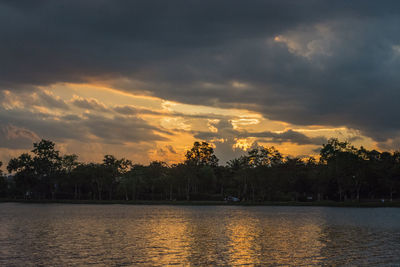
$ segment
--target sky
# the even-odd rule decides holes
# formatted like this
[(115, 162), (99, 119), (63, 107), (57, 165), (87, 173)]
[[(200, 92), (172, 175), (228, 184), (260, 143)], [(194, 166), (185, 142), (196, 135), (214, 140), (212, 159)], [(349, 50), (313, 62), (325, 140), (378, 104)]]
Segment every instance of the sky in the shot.
[(32, 149), (32, 143), (44, 138), (54, 141), (63, 154), (78, 153), (80, 161), (100, 161), (106, 153), (145, 164), (155, 159), (175, 164), (183, 160), (185, 151), (198, 139), (212, 144), (221, 164), (245, 153), (250, 148), (258, 145), (274, 146), (286, 156), (302, 156), (318, 155), (319, 149), (331, 136), (377, 150), (398, 150), (400, 146), (400, 120), (397, 106), (400, 98), (400, 1), (283, 0), (271, 1), (202, 0), (160, 1), (50, 0), (0, 0), (0, 161), (4, 162)]

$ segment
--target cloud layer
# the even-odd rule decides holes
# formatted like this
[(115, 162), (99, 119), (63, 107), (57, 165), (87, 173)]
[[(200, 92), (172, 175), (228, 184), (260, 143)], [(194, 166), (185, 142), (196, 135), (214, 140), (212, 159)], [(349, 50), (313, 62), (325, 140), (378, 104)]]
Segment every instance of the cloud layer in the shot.
[[(94, 113), (99, 110), (104, 111), (110, 110), (105, 105), (95, 99), (86, 99), (76, 96), (67, 102), (44, 92), (29, 94), (25, 93), (19, 94), (13, 94), (9, 92), (0, 92), (0, 134), (0, 148), (23, 148), (30, 147), (33, 142), (41, 138), (48, 138), (56, 140), (77, 140), (85, 142), (94, 141), (109, 144), (119, 144), (160, 141), (169, 139), (165, 136), (172, 135), (168, 131), (153, 126), (144, 120), (138, 117), (133, 117), (121, 116), (117, 113), (108, 113), (106, 114)], [(71, 111), (73, 105), (86, 111), (76, 110), (73, 113), (65, 113), (65, 110)], [(63, 111), (59, 113), (49, 108), (61, 109)], [(12, 109), (8, 107), (14, 105)]]
[[(40, 134), (51, 122), (52, 131), (65, 138), (81, 138), (89, 133), (103, 140), (110, 140), (111, 132), (121, 138), (121, 142), (128, 140), (162, 140), (156, 132), (164, 129), (154, 129), (136, 115), (145, 111), (126, 105), (107, 107), (94, 98), (75, 97), (69, 104), (51, 94), (51, 86), (58, 83), (102, 83), (121, 91), (154, 95), (161, 98), (186, 103), (228, 108), (242, 108), (261, 113), (267, 118), (303, 126), (316, 125), (341, 126), (359, 130), (376, 141), (386, 145), (400, 133), (400, 119), (396, 107), (400, 95), (398, 70), (400, 66), (400, 36), (397, 31), (400, 20), (400, 3), (396, 1), (375, 2), (369, 1), (335, 1), (307, 0), (299, 2), (286, 0), (245, 2), (236, 0), (218, 1), (205, 0), (199, 1), (93, 1), (89, 0), (79, 1), (4, 1), (0, 2), (0, 59), (0, 89), (18, 92), (37, 92), (36, 100), (27, 100), (33, 105), (49, 107), (66, 112), (73, 108), (93, 110), (92, 115), (78, 116), (66, 115), (61, 121), (44, 114), (20, 114), (16, 111), (0, 110), (3, 135), (13, 132), (11, 125)], [(312, 139), (291, 129), (279, 134), (272, 131), (259, 132), (257, 137), (273, 139), (277, 142), (316, 143), (322, 139)], [(127, 126), (127, 131), (112, 131), (122, 124)], [(47, 87), (47, 91), (37, 90), (37, 86)], [(159, 114), (148, 109), (147, 114)], [(128, 122), (124, 116), (131, 116)]]

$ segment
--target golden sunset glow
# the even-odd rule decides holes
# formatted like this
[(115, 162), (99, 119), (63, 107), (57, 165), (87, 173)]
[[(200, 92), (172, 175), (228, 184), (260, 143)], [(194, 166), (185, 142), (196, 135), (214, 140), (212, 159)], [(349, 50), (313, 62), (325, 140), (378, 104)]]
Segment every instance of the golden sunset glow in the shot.
[[(112, 145), (105, 144), (103, 139), (96, 133), (83, 133), (90, 143), (72, 139), (56, 142), (63, 153), (79, 153), (83, 161), (101, 160), (103, 154), (111, 151), (118, 155), (132, 159), (140, 163), (145, 163), (156, 160), (167, 162), (171, 164), (181, 162), (185, 152), (197, 138), (198, 133), (209, 133), (209, 137), (199, 138), (216, 144), (215, 148), (217, 154), (219, 144), (229, 145), (233, 151), (245, 151), (249, 149), (255, 144), (266, 146), (274, 146), (286, 156), (302, 156), (317, 155), (318, 144), (305, 144), (287, 140), (278, 141), (277, 136), (293, 131), (301, 134), (308, 138), (324, 138), (337, 137), (343, 139), (354, 139), (355, 144), (360, 143), (374, 147), (373, 140), (363, 137), (360, 132), (342, 127), (331, 127), (311, 125), (296, 125), (281, 121), (276, 121), (266, 118), (260, 114), (244, 109), (220, 108), (210, 106), (186, 104), (151, 96), (125, 92), (95, 83), (80, 84), (64, 83), (45, 87), (40, 87), (40, 91), (24, 95), (18, 95), (8, 91), (3, 92), (7, 100), (3, 106), (9, 110), (30, 110), (51, 117), (53, 121), (61, 121), (65, 118), (77, 118), (85, 120), (92, 118), (115, 120), (125, 119), (127, 124), (132, 119), (139, 119), (148, 125), (149, 131), (155, 133), (163, 140), (141, 141), (127, 139)], [(21, 136), (34, 141), (40, 137), (32, 131), (29, 136)], [(13, 132), (8, 133), (7, 138), (13, 139), (22, 137)], [(239, 88), (246, 86), (238, 82), (234, 82), (234, 86)], [(3, 158), (13, 155), (3, 151)], [(52, 105), (46, 105), (46, 101), (53, 101)], [(30, 102), (26, 102), (25, 98), (31, 98)], [(264, 137), (263, 132), (268, 132)]]
[(400, 263), (399, 218), (395, 208), (400, 207), (400, 121), (398, 109), (400, 96), (400, 39), (399, 35), (400, 1), (289, 0), (244, 1), (220, 0), (185, 1), (0, 0), (0, 265), (12, 266), (365, 266), (393, 265)]
[[(247, 18), (236, 21), (234, 16), (227, 18), (228, 23), (219, 24), (212, 19), (206, 31), (188, 22), (178, 14), (177, 28), (171, 27), (172, 18), (157, 17), (142, 21), (144, 28), (136, 23), (124, 25), (118, 16), (113, 20), (119, 26), (109, 32), (107, 27), (92, 28), (78, 27), (60, 19), (60, 27), (75, 36), (70, 38), (54, 29), (43, 33), (38, 27), (28, 40), (22, 26), (15, 30), (15, 36), (7, 36), (10, 46), (4, 56), (4, 75), (0, 77), (0, 142), (0, 161), (6, 162), (22, 149), (30, 149), (30, 145), (42, 138), (53, 140), (66, 153), (76, 153), (84, 162), (101, 159), (102, 153), (112, 152), (118, 157), (128, 157), (140, 164), (156, 160), (177, 163), (194, 141), (205, 141), (211, 143), (222, 164), (258, 145), (277, 147), (285, 156), (316, 156), (321, 145), (333, 137), (372, 149), (395, 151), (400, 143), (395, 107), (398, 96), (393, 87), (397, 80), (395, 70), (399, 61), (399, 42), (389, 31), (384, 38), (373, 38), (378, 44), (363, 50), (364, 45), (371, 45), (368, 31), (372, 28), (360, 26), (355, 33), (348, 26), (355, 18), (327, 19), (321, 18), (300, 23), (265, 16), (246, 25)], [(48, 35), (54, 43), (33, 38)], [(17, 35), (26, 42), (12, 43)], [(154, 29), (148, 25), (164, 25)]]

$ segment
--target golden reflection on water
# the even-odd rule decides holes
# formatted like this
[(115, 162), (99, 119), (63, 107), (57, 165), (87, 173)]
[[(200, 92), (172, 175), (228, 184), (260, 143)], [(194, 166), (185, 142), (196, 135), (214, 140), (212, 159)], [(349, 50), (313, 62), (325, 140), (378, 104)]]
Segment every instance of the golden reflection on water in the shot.
[(346, 214), (345, 209), (273, 207), (204, 207), (95, 205), (32, 205), (0, 204), (0, 266), (85, 266), (89, 265), (102, 266), (165, 266), (169, 265), (188, 266), (240, 266), (244, 265), (271, 266), (369, 265), (396, 264), (400, 262), (400, 209), (384, 210), (350, 209)]
[(200, 216), (198, 210), (188, 209), (184, 212), (179, 212), (172, 217), (166, 216), (160, 217), (154, 217), (144, 223), (142, 229), (146, 250), (146, 260), (153, 265), (169, 265), (173, 264), (192, 265), (217, 265), (222, 263), (235, 266), (246, 265), (262, 265), (267, 264), (286, 265), (295, 264), (299, 265), (306, 264), (316, 264), (322, 259), (320, 252), (324, 245), (320, 240), (322, 229), (315, 221), (301, 219), (293, 221), (287, 219), (268, 217), (263, 218), (245, 209), (235, 210), (233, 214), (223, 214), (227, 211), (206, 213)]
[(280, 218), (269, 217), (265, 218), (256, 217), (250, 212), (243, 210), (237, 216), (238, 220), (232, 220), (228, 226), (230, 237), (230, 263), (234, 265), (241, 265), (254, 264), (258, 265), (269, 264), (283, 265), (294, 264), (298, 265), (305, 264), (315, 264), (321, 259), (320, 254), (320, 249), (324, 246), (319, 239), (321, 232), (321, 227), (315, 222), (309, 220), (303, 221), (296, 221), (284, 220)]
[(191, 237), (187, 230), (188, 226), (188, 221), (184, 218), (185, 216), (177, 210), (175, 214), (171, 214), (161, 217), (153, 217), (149, 220), (143, 221), (143, 228), (141, 231), (143, 234), (145, 245), (147, 247), (146, 254), (147, 261), (153, 265), (164, 265), (162, 266), (180, 264), (186, 263), (190, 254), (189, 249), (190, 249)]
[(249, 214), (242, 214), (246, 217), (239, 217), (239, 219), (231, 220), (227, 226), (227, 232), (229, 236), (230, 241), (228, 246), (230, 249), (230, 263), (234, 265), (243, 265), (252, 263), (255, 264), (260, 264), (259, 257), (261, 249), (261, 244), (257, 242), (261, 234), (261, 230), (258, 223), (258, 219), (246, 216)]

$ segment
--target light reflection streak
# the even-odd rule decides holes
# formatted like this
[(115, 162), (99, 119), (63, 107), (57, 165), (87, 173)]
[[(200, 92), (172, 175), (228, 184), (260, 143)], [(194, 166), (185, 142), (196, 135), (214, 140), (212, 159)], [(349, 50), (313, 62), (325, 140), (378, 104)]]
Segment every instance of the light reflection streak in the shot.
[(398, 223), (400, 214), (397, 209), (344, 209), (285, 207), (171, 206), (79, 205), (68, 205), (20, 204), (2, 203), (0, 212), (0, 266), (85, 266), (90, 265), (113, 266), (164, 266), (168, 265), (189, 266), (286, 266), (389, 265), (400, 262), (400, 229)]

